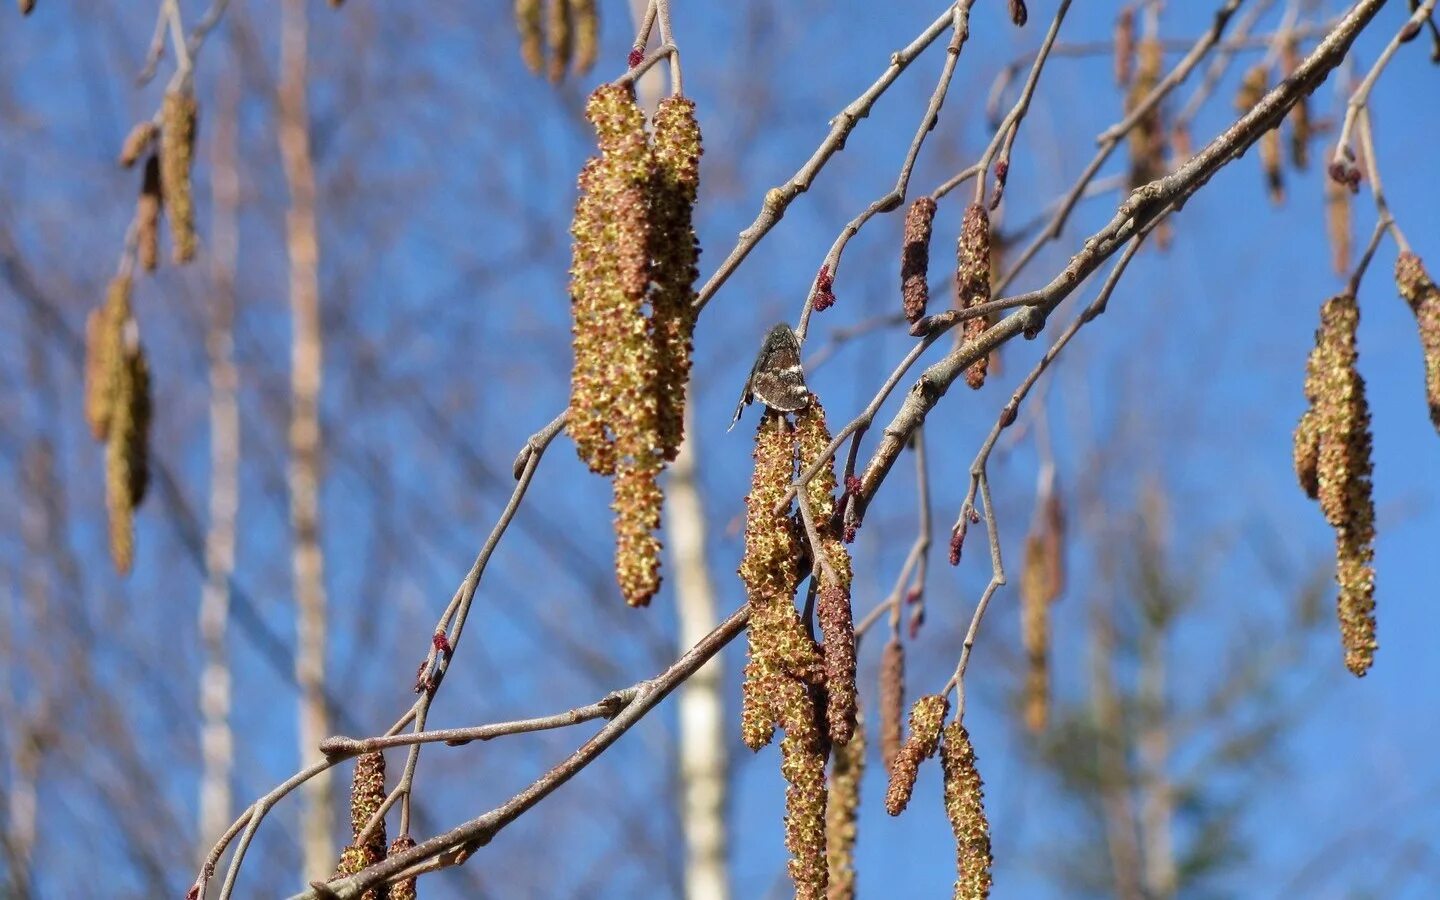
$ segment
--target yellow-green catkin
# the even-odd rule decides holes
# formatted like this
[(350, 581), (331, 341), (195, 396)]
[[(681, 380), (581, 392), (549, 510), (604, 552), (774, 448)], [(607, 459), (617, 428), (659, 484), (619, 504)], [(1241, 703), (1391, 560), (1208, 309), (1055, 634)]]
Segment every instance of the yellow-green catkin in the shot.
[(137, 256), (139, 264), (147, 271), (153, 271), (158, 267), (159, 251), (159, 225), (162, 206), (162, 196), (159, 161), (152, 153), (147, 159), (144, 169), (141, 190), (138, 198), (135, 218), (137, 233)]
[(571, 4), (569, 0), (547, 0), (546, 17), (546, 39), (548, 55), (548, 77), (553, 84), (563, 80), (570, 66), (573, 54), (574, 39)]
[(921, 763), (935, 754), (949, 706), (948, 696), (942, 694), (921, 696), (910, 710), (910, 734), (890, 765), (889, 783), (885, 800), (886, 811), (893, 816), (899, 815), (908, 805)]
[(991, 869), (993, 864), (989, 826), (983, 804), (983, 784), (977, 769), (973, 746), (967, 731), (958, 720), (945, 727), (941, 751), (945, 807), (956, 840), (957, 878), (954, 889), (954, 900), (983, 900), (988, 897), (992, 882)]
[[(990, 272), (991, 268), (991, 239), (989, 218), (984, 205), (973, 203), (966, 209), (962, 221), (961, 233), (957, 242), (956, 308), (963, 311), (991, 300)], [(988, 368), (988, 357), (982, 355), (965, 370), (966, 383), (974, 390), (983, 386)], [(973, 340), (987, 329), (988, 317), (981, 316), (965, 320), (960, 336), (966, 341)]]
[(747, 513), (744, 556), (739, 571), (750, 605), (749, 654), (742, 693), (741, 733), (745, 744), (756, 751), (771, 741), (779, 716), (778, 697), (785, 683), (819, 684), (824, 674), (819, 649), (806, 631), (795, 608), (794, 597), (799, 581), (800, 538), (789, 510), (775, 511), (795, 474), (795, 434), (782, 414), (767, 411), (757, 428), (751, 489), (746, 499)]
[(596, 0), (568, 0), (571, 8), (571, 18), (575, 30), (573, 71), (577, 74), (584, 74), (590, 71), (597, 59), (599, 38), (599, 20)]
[[(1337, 608), (1346, 666), (1359, 677), (1370, 668), (1378, 645), (1376, 640), (1373, 557), (1374, 527), (1370, 419), (1364, 381), (1357, 371), (1356, 335), (1360, 313), (1354, 296), (1346, 292), (1331, 298), (1322, 305), (1320, 326), (1307, 368), (1306, 393), (1312, 402), (1310, 420), (1297, 429), (1296, 445), (1302, 444), (1301, 430), (1313, 435), (1316, 496), (1327, 520), (1335, 531), (1338, 593)], [(1306, 486), (1306, 471), (1301, 471), (1302, 486)]]
[(1430, 419), (1437, 430), (1440, 431), (1440, 289), (1427, 273), (1420, 258), (1413, 253), (1406, 251), (1400, 254), (1396, 265), (1395, 276), (1398, 290), (1410, 307), (1415, 317), (1423, 354), (1426, 377), (1426, 393)]
[(889, 771), (903, 743), (903, 722), (905, 698), (904, 685), (905, 656), (904, 646), (898, 638), (892, 636), (883, 649), (879, 669), (879, 701), (881, 756), (883, 766)]
[(856, 895), (856, 879), (854, 852), (858, 831), (858, 817), (866, 751), (863, 721), (857, 720), (853, 737), (846, 745), (834, 747), (826, 811), (826, 846), (828, 877), (828, 900), (853, 900)]
[(145, 120), (135, 125), (127, 135), (122, 145), (118, 160), (121, 166), (128, 168), (132, 167), (151, 146), (159, 130), (152, 120)]
[(160, 143), (160, 173), (173, 246), (173, 258), (176, 263), (184, 263), (193, 259), (196, 249), (191, 172), (197, 123), (197, 103), (190, 90), (172, 89), (166, 93), (162, 105)]
[(133, 515), (145, 495), (148, 482), (148, 434), (151, 415), (150, 382), (148, 363), (132, 322), (127, 316), (121, 320), (121, 340), (108, 362), (112, 387), (112, 406), (106, 436), (105, 468), (107, 505), (111, 556), (120, 574), (127, 574), (133, 566), (134, 554)]
[[(1166, 132), (1159, 104), (1154, 104), (1133, 126), (1127, 136), (1130, 159), (1130, 188), (1134, 189), (1164, 175)], [(1147, 36), (1138, 43), (1138, 58), (1125, 100), (1125, 110), (1127, 114), (1138, 108), (1160, 83), (1163, 67), (1163, 49), (1157, 38)]]
[[(813, 548), (817, 558), (813, 568), (819, 580), (816, 612), (823, 636), (822, 651), (826, 669), (827, 719), (830, 740), (839, 745), (847, 743), (854, 732), (857, 708), (856, 667), (856, 643), (850, 593), (852, 566), (836, 517), (836, 480), (833, 456), (806, 484), (806, 497), (822, 547)], [(805, 471), (821, 459), (832, 438), (818, 397), (812, 396), (810, 404), (795, 415), (800, 471)]]
[(539, 74), (544, 67), (543, 37), (542, 20), (543, 15), (542, 0), (514, 0), (514, 14), (516, 27), (520, 37), (521, 56), (526, 66), (532, 73)]
[(128, 275), (117, 275), (108, 285), (104, 302), (87, 317), (85, 376), (85, 415), (95, 441), (104, 441), (108, 436), (120, 381), (120, 368), (124, 358), (124, 334), (131, 317), (130, 298), (132, 282)]
[[(396, 881), (389, 886), (389, 900), (418, 900), (417, 879), (413, 876)], [(403, 834), (394, 839), (389, 848), (387, 856), (397, 855), (412, 849), (416, 846), (416, 841), (408, 834)]]
[(780, 683), (777, 699), (778, 718), (785, 734), (781, 741), (781, 773), (788, 783), (786, 794), (785, 842), (791, 856), (788, 866), (798, 900), (824, 900), (827, 892), (828, 868), (826, 849), (826, 822), (827, 790), (825, 770), (827, 749), (813, 690), (797, 680), (786, 680)]
[(698, 276), (699, 244), (691, 221), (698, 190), (701, 137), (693, 101), (683, 97), (670, 97), (660, 101), (653, 122), (653, 151), (655, 166), (651, 197), (652, 320), (651, 333), (655, 348), (657, 379), (654, 386), (663, 459), (673, 462), (683, 438), (684, 403), (690, 374), (696, 316), (694, 284)]

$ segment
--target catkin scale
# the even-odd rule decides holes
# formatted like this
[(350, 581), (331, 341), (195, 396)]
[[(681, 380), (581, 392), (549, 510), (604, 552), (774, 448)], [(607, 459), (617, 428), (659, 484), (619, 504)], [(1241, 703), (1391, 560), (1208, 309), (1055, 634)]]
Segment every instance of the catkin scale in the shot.
[[(957, 265), (955, 281), (956, 308), (963, 311), (990, 300), (991, 238), (988, 213), (982, 204), (972, 203), (964, 213), (960, 235), (957, 244)], [(988, 368), (988, 357), (982, 355), (965, 370), (966, 383), (974, 390), (983, 386)], [(985, 317), (978, 316), (965, 320), (960, 336), (965, 341), (975, 340), (989, 325)]]
[(191, 170), (197, 123), (197, 105), (194, 96), (187, 90), (174, 89), (167, 92), (162, 103), (160, 142), (160, 176), (173, 245), (172, 254), (175, 263), (184, 263), (193, 259), (196, 249)]
[(956, 840), (957, 876), (953, 895), (956, 900), (983, 900), (988, 897), (992, 881), (991, 869), (993, 862), (989, 826), (983, 803), (983, 784), (977, 769), (973, 746), (967, 731), (958, 720), (944, 728), (941, 752), (945, 808)]
[(928, 196), (922, 196), (913, 201), (907, 210), (904, 227), (900, 270), (901, 278), (902, 307), (908, 321), (914, 323), (925, 315), (929, 292), (928, 283), (929, 248), (937, 205), (935, 200)]

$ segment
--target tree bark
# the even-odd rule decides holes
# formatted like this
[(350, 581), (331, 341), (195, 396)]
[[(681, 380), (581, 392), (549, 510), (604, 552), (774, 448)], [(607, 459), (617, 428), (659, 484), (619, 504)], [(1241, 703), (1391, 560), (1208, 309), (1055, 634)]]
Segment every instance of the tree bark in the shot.
[[(318, 267), (318, 241), (315, 202), (316, 189), (308, 124), (307, 85), (308, 22), (305, 0), (285, 0), (282, 13), (279, 95), (279, 142), (290, 199), (287, 226), (292, 324), (292, 404), (289, 431), (288, 479), (293, 540), (293, 572), (297, 619), (296, 678), (300, 694), (298, 740), (302, 761), (319, 758), (318, 743), (330, 732), (324, 693), (327, 619), (323, 556), (319, 535), (319, 494), (322, 443), (318, 415), (322, 368), (322, 345)], [(307, 880), (329, 877), (336, 861), (331, 803), (332, 779), (327, 771), (304, 786), (301, 837), (304, 873)]]

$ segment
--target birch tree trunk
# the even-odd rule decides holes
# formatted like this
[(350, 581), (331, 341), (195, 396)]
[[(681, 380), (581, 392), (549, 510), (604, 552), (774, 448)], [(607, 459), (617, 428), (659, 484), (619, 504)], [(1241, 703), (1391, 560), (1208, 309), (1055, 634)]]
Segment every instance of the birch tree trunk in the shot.
[[(305, 0), (285, 0), (282, 16), (279, 93), (279, 142), (290, 199), (287, 224), (292, 324), (292, 403), (289, 433), (288, 476), (293, 547), (293, 571), (297, 618), (296, 677), (299, 693), (299, 756), (307, 763), (319, 757), (318, 743), (329, 731), (325, 701), (326, 601), (322, 551), (319, 536), (319, 497), (321, 442), (318, 413), (322, 366), (322, 344), (318, 271), (318, 242), (315, 203), (316, 190), (308, 124), (307, 83), (308, 24)], [(337, 857), (333, 843), (332, 778), (328, 770), (304, 785), (301, 836), (305, 879), (322, 879), (330, 875)]]

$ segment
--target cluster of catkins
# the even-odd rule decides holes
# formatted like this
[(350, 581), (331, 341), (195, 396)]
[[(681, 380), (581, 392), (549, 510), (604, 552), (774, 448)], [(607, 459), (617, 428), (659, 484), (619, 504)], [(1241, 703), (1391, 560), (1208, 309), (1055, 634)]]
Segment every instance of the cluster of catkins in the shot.
[(171, 231), (173, 261), (178, 264), (189, 262), (194, 257), (197, 246), (191, 176), (197, 125), (197, 105), (194, 95), (187, 89), (176, 88), (167, 92), (163, 100), (158, 124), (147, 120), (136, 125), (124, 140), (119, 163), (128, 168), (144, 157), (141, 191), (137, 203), (135, 222), (138, 260), (145, 270), (153, 271), (158, 264), (159, 220), (163, 208)]
[[(342, 852), (332, 882), (357, 873), (384, 860), (390, 854), (400, 853), (415, 847), (415, 840), (407, 834), (400, 835), (387, 847), (383, 817), (364, 843), (359, 840), (368, 824), (381, 808), (386, 796), (385, 786), (386, 768), (383, 753), (370, 752), (358, 756), (353, 776), (350, 801), (352, 841)], [(391, 884), (382, 884), (369, 888), (360, 895), (361, 900), (417, 900), (416, 878), (410, 877)]]
[(1357, 370), (1356, 333), (1360, 314), (1354, 294), (1346, 292), (1324, 301), (1314, 347), (1307, 363), (1305, 393), (1310, 405), (1298, 424), (1294, 438), (1294, 465), (1300, 484), (1308, 496), (1317, 500), (1336, 537), (1338, 612), (1346, 665), (1356, 676), (1363, 676), (1372, 664), (1376, 648), (1373, 549), (1375, 530), (1371, 475), (1372, 436), (1364, 381)]
[(600, 154), (586, 163), (579, 177), (579, 195), (571, 231), (574, 239), (571, 278), (574, 359), (567, 427), (582, 460), (596, 473), (613, 477), (616, 539), (616, 573), (622, 592), (630, 605), (646, 605), (658, 590), (660, 541), (657, 536), (663, 499), (657, 480), (665, 462), (674, 460), (683, 436), (683, 413), (696, 314), (694, 286), (699, 249), (690, 220), (698, 186), (700, 135), (692, 101), (679, 96), (662, 100), (653, 120), (653, 139), (646, 134), (645, 117), (628, 88), (608, 84), (593, 92), (586, 113), (597, 130)]
[(1049, 703), (1050, 607), (1063, 594), (1065, 578), (1064, 557), (1064, 511), (1060, 495), (1051, 482), (1046, 485), (1037, 504), (1035, 520), (1025, 544), (1019, 587), (1022, 644), (1027, 662), (1023, 695), (1024, 718), (1030, 733), (1042, 733), (1048, 721)]
[(595, 0), (515, 0), (514, 11), (516, 26), (521, 39), (521, 55), (527, 67), (536, 74), (545, 71), (552, 82), (560, 82), (568, 73), (580, 75), (589, 71), (595, 62), (598, 49), (599, 19)]
[[(1278, 204), (1284, 201), (1284, 149), (1279, 125), (1264, 132), (1259, 142), (1259, 156), (1268, 194), (1274, 203)], [(1309, 144), (1316, 132), (1311, 120), (1308, 96), (1302, 96), (1291, 109), (1287, 117), (1289, 136), (1289, 160), (1295, 169), (1304, 171), (1309, 165)], [(1272, 77), (1269, 65), (1262, 62), (1248, 70), (1242, 79), (1235, 101), (1236, 110), (1241, 113), (1247, 113), (1258, 104), (1270, 88)], [(1279, 59), (1279, 77), (1283, 79), (1293, 74), (1300, 61), (1298, 41), (1294, 35), (1289, 35), (1282, 44)]]
[[(965, 211), (956, 247), (955, 309), (962, 312), (991, 300), (991, 282), (995, 264), (991, 225), (986, 206), (973, 202)], [(900, 267), (902, 311), (913, 326), (924, 318), (929, 295), (928, 278), (929, 250), (937, 204), (933, 197), (923, 196), (911, 202), (905, 218)], [(993, 314), (967, 318), (957, 333), (957, 340), (963, 342), (975, 339), (994, 322)], [(983, 386), (990, 366), (990, 356), (982, 356), (968, 367), (965, 374), (967, 384), (976, 390)]]

